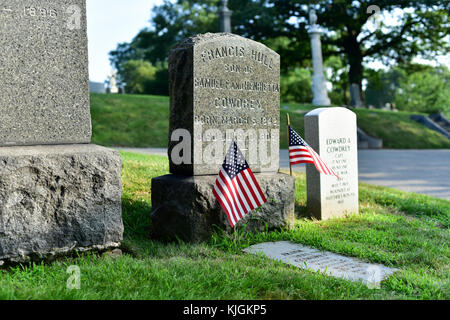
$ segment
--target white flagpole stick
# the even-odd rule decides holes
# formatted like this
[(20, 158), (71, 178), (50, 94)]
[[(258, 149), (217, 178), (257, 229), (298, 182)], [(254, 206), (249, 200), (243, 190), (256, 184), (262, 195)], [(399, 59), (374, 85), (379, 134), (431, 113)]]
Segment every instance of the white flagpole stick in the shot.
[[(290, 124), (290, 120), (289, 113), (287, 113), (286, 116), (287, 125), (288, 137), (288, 146), (289, 148), (290, 140), (290, 129), (289, 131)], [(292, 169), (292, 165), (290, 160), (289, 151), (288, 149), (288, 157), (290, 169), (290, 175), (292, 176), (293, 174)]]

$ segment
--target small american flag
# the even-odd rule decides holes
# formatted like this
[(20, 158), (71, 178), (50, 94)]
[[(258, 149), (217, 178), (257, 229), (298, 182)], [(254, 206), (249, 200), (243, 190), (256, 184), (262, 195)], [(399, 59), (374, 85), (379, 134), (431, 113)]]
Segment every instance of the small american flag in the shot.
[(227, 215), (230, 224), (232, 228), (247, 214), (251, 211), (263, 205), (267, 201), (253, 173), (243, 155), (234, 141), (233, 141), (227, 154), (216, 181), (213, 190), (214, 195)]
[(339, 178), (334, 172), (333, 170), (329, 168), (316, 152), (303, 140), (298, 133), (296, 133), (289, 125), (289, 141), (290, 139), (289, 148), (289, 153), (290, 161), (291, 165), (294, 165), (304, 163), (310, 163), (314, 164), (317, 170), (321, 173), (327, 175), (333, 175)]

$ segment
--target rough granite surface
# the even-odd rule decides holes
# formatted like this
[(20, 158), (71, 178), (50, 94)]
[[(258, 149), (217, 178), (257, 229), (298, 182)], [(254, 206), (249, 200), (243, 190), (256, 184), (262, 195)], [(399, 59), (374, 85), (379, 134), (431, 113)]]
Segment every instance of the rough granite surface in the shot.
[(122, 240), (123, 226), (121, 211), (121, 195), (122, 191), (121, 174), (121, 158), (119, 153), (96, 145), (57, 145), (53, 146), (7, 147), (0, 148), (0, 261), (21, 262), (44, 259), (77, 250), (82, 251), (92, 249), (102, 250), (118, 246)]
[[(179, 238), (185, 241), (197, 243), (208, 240), (217, 228), (227, 230), (231, 229), (226, 216), (212, 193), (212, 189), (217, 176), (191, 176), (167, 175), (152, 179), (152, 198), (153, 210), (151, 214), (152, 224), (151, 237), (167, 240)], [(268, 200), (268, 202), (262, 206), (260, 211), (254, 212), (239, 222), (236, 228), (245, 228), (251, 231), (266, 231), (266, 225), (270, 229), (288, 228), (292, 227), (294, 222), (294, 201), (295, 183), (293, 177), (280, 173), (262, 173), (255, 176)]]
[[(206, 33), (185, 40), (172, 49), (169, 57), (170, 89), (170, 119), (169, 146), (170, 172), (174, 174), (193, 175), (209, 175), (217, 174), (232, 140), (235, 139), (254, 172), (278, 172), (279, 166), (280, 94), (280, 55), (258, 42), (228, 33)], [(183, 163), (173, 162), (172, 151), (179, 141), (171, 141), (172, 134), (177, 128), (189, 131), (189, 141), (185, 141), (189, 147), (189, 159)]]
[(31, 1), (15, 0), (2, 0), (0, 6), (0, 146), (85, 143), (91, 143), (91, 122), (89, 102), (88, 56), (86, 25), (86, 0), (35, 0)]

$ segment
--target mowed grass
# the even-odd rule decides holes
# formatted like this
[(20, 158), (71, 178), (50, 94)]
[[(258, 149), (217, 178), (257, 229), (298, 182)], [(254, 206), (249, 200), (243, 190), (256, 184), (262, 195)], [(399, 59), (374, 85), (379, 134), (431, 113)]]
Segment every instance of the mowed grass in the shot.
[[(30, 265), (0, 270), (0, 299), (450, 299), (450, 276), (449, 223), (450, 201), (364, 184), (360, 185), (360, 202), (361, 214), (327, 221), (315, 221), (298, 217), (294, 231), (275, 231), (253, 234), (217, 232), (209, 243), (198, 245), (179, 243), (164, 244), (152, 241), (148, 235), (151, 206), (151, 178), (168, 173), (168, 159), (163, 157), (123, 153), (123, 215), (125, 227), (125, 237), (122, 248), (125, 253), (122, 257), (113, 258), (91, 254), (86, 254), (47, 264)], [(260, 256), (244, 254), (242, 249), (252, 244), (277, 240), (288, 240), (401, 269), (382, 284), (380, 289), (370, 289), (361, 283), (348, 281), (300, 269)], [(300, 214), (306, 210), (305, 175), (296, 174), (296, 211)], [(69, 276), (65, 271), (69, 265), (77, 265), (81, 271), (81, 290), (70, 290), (65, 287)]]
[[(93, 130), (93, 143), (105, 146), (128, 147), (145, 147), (166, 148), (168, 144), (169, 126), (169, 98), (161, 96), (133, 95), (117, 95), (91, 94), (91, 107)], [(395, 113), (380, 110), (356, 109), (359, 127), (370, 135), (383, 139), (385, 148), (406, 149), (431, 149), (450, 148), (450, 140), (418, 123), (409, 119), (412, 113), (404, 112)], [(287, 149), (286, 113), (289, 112), (293, 128), (304, 137), (304, 114), (316, 107), (306, 104), (296, 104), (282, 103), (280, 116), (281, 126), (280, 138), (281, 148)]]
[(400, 111), (395, 113), (383, 110), (356, 109), (356, 113), (358, 117), (358, 124), (363, 131), (372, 136), (383, 139), (385, 148), (398, 149), (429, 149), (450, 148), (450, 140), (439, 133), (429, 129), (417, 122), (410, 120), (410, 117), (414, 114), (421, 114), (419, 113), (404, 112)]
[(119, 95), (91, 94), (91, 110), (93, 133), (92, 142), (104, 146), (141, 147), (167, 147), (168, 143), (169, 127), (169, 97), (159, 96), (131, 95)]

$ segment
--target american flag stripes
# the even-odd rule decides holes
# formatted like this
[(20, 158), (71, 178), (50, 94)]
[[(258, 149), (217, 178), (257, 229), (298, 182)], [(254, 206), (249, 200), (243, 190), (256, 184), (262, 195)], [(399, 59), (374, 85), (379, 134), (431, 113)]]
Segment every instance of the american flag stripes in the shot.
[(253, 173), (243, 155), (234, 141), (233, 141), (227, 154), (223, 165), (222, 166), (217, 179), (213, 188), (213, 193), (228, 217), (229, 222), (232, 228), (247, 214), (266, 203), (267, 201)]
[(292, 165), (304, 163), (309, 163), (314, 164), (317, 170), (321, 173), (327, 175), (333, 175), (339, 178), (332, 169), (330, 169), (320, 157), (289, 125), (289, 154), (291, 166)]

